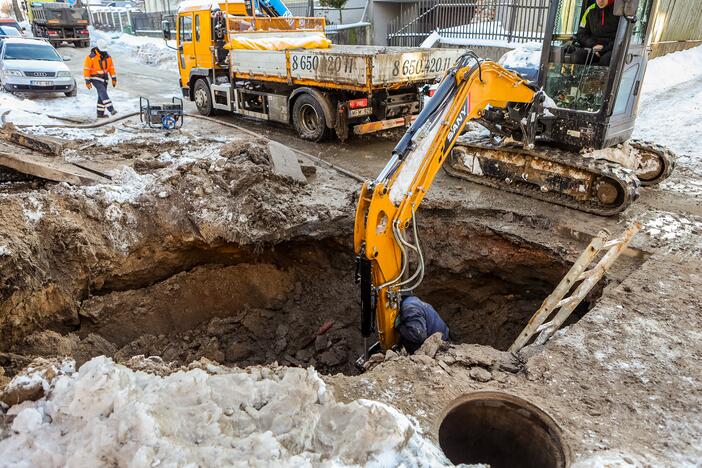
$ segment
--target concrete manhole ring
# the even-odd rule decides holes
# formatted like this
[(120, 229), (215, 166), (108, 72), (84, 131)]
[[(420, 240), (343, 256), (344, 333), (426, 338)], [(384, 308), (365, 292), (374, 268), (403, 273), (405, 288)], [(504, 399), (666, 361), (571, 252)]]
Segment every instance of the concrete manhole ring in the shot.
[(438, 421), (437, 428), (439, 444), (447, 457), (455, 464), (485, 464), (493, 468), (564, 468), (570, 465), (571, 457), (570, 451), (563, 439), (560, 427), (548, 414), (535, 405), (521, 398), (503, 392), (476, 392), (461, 396), (450, 403)]

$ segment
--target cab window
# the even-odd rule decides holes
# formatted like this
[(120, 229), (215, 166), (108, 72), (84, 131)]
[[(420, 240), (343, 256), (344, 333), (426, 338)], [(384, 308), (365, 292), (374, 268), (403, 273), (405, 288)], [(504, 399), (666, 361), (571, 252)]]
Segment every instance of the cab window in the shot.
[(654, 0), (640, 0), (640, 2), (637, 11), (637, 21), (633, 30), (632, 44), (644, 44), (651, 14), (651, 5)]
[(599, 112), (604, 102), (609, 72), (609, 62), (620, 18), (614, 16), (610, 7), (604, 11), (599, 8), (595, 0), (555, 0), (558, 4), (550, 55), (545, 72), (545, 91), (555, 102), (558, 107), (587, 112)]
[(179, 32), (180, 36), (179, 38), (180, 42), (192, 42), (192, 17), (188, 16), (180, 16), (180, 25)]
[(200, 39), (200, 17), (201, 16), (197, 15), (195, 17), (195, 37), (196, 41), (199, 41)]

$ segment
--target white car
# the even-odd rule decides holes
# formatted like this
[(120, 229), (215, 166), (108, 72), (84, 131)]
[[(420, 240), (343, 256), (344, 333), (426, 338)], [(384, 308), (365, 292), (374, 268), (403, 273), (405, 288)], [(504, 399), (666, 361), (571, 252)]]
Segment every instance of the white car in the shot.
[(14, 38), (6, 38), (0, 44), (0, 82), (5, 90), (11, 93), (25, 92), (38, 93), (54, 93), (61, 92), (68, 96), (75, 96), (77, 91), (76, 82), (64, 61), (53, 46), (43, 40)]

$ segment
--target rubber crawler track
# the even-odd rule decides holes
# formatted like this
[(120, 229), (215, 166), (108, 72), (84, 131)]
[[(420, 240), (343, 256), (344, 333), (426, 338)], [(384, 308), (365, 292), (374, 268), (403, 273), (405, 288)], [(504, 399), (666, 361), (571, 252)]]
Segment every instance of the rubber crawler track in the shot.
[(666, 147), (649, 141), (634, 139), (628, 141), (630, 142), (631, 146), (645, 152), (656, 154), (661, 162), (662, 170), (655, 178), (648, 180), (639, 179), (642, 186), (651, 186), (656, 185), (669, 177), (672, 173), (675, 167), (676, 157), (672, 151)]
[(612, 162), (583, 157), (579, 154), (548, 147), (542, 147), (537, 150), (525, 150), (520, 147), (497, 146), (488, 138), (471, 140), (459, 140), (455, 147), (465, 147), (470, 153), (470, 148), (480, 148), (486, 150), (494, 150), (507, 151), (519, 154), (527, 154), (532, 157), (574, 168), (592, 173), (601, 178), (607, 178), (617, 183), (620, 194), (619, 204), (613, 205), (604, 205), (595, 198), (585, 201), (577, 200), (567, 194), (551, 191), (545, 192), (541, 191), (539, 186), (522, 181), (517, 173), (509, 184), (502, 179), (486, 176), (477, 176), (459, 168), (464, 166), (458, 161), (454, 159), (453, 151), (443, 167), (449, 175), (494, 188), (556, 204), (570, 208), (602, 216), (613, 216), (623, 211), (635, 201), (638, 197), (639, 180), (632, 171)]

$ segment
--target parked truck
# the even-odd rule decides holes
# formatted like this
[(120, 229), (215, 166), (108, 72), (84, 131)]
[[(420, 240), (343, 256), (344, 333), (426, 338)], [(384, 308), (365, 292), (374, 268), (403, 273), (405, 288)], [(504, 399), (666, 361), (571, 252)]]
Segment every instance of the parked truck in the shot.
[[(331, 45), (324, 33), (325, 23), (323, 18), (275, 17), (261, 16), (258, 8), (251, 12), (250, 2), (238, 1), (185, 0), (181, 3), (176, 20), (176, 37), (182, 95), (195, 103), (199, 112), (205, 115), (225, 111), (261, 119), (292, 124), (301, 138), (318, 142), (333, 131), (343, 141), (352, 133), (361, 134), (410, 125), (422, 106), (422, 92), (451, 67), (463, 51), (456, 49), (426, 49), (348, 45)], [(170, 26), (164, 21), (164, 37), (171, 38)]]
[(29, 12), (30, 19), (34, 36), (48, 39), (53, 46), (57, 47), (63, 42), (72, 42), (78, 48), (89, 47), (90, 41), (88, 26), (89, 22), (87, 8), (80, 6), (73, 6), (63, 2), (42, 1), (40, 2), (31, 2)]

